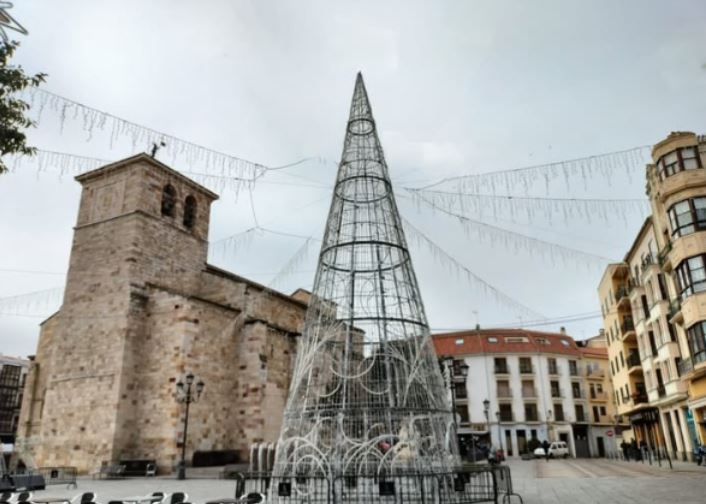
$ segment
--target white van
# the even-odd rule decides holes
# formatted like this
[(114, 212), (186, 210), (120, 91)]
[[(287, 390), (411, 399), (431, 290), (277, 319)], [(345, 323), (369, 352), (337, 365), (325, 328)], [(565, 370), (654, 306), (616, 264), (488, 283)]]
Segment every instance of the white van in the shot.
[[(567, 458), (569, 455), (569, 450), (566, 442), (562, 441), (556, 441), (551, 443), (548, 449), (550, 458), (556, 458), (560, 457)], [(546, 455), (544, 449), (541, 447), (537, 447), (534, 452), (535, 457), (545, 457)]]

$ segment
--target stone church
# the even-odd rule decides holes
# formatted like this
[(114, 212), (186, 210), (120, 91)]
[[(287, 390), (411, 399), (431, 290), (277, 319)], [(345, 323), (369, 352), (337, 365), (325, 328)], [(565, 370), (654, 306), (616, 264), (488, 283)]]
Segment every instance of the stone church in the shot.
[(102, 463), (130, 459), (156, 459), (161, 472), (171, 471), (180, 457), (184, 406), (176, 400), (176, 382), (190, 371), (206, 383), (201, 400), (191, 405), (187, 446), (187, 461), (196, 452), (235, 450), (245, 461), (251, 442), (277, 440), (297, 344), (310, 294), (302, 289), (288, 296), (207, 263), (210, 204), (219, 196), (146, 154), (140, 154), (75, 177), (83, 185), (62, 308), (42, 323), (38, 347), (27, 378), (19, 425), (17, 447), (25, 463), (37, 466), (76, 466), (82, 472), (95, 471)]

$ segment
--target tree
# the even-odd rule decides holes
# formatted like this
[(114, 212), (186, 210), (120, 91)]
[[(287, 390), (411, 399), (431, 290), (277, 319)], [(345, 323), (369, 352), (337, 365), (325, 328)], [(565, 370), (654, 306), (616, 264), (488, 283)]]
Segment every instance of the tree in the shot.
[(17, 97), (18, 93), (24, 89), (36, 87), (45, 80), (46, 74), (27, 75), (21, 66), (13, 66), (8, 63), (19, 44), (13, 41), (8, 43), (0, 41), (0, 175), (8, 170), (2, 158), (9, 154), (34, 155), (37, 149), (27, 145), (24, 130), (36, 126), (35, 122), (28, 118), (26, 114), (31, 105)]

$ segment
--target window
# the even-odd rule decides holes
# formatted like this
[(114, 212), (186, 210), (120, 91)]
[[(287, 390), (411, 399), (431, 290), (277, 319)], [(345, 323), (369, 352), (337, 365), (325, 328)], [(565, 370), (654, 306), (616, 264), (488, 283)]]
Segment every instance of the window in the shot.
[(694, 364), (706, 361), (706, 321), (702, 321), (693, 325), (687, 329), (687, 341)]
[(569, 363), (569, 369), (570, 375), (575, 376), (579, 375), (578, 374), (577, 362), (574, 360), (570, 360)]
[(494, 360), (494, 365), (495, 373), (498, 374), (507, 374), (508, 372), (507, 363), (506, 358), (502, 357), (496, 357)]
[(487, 341), (490, 343), (497, 343), (498, 341), (497, 337), (491, 336), (487, 338)]
[(197, 204), (196, 200), (193, 196), (189, 195), (185, 200), (184, 206), (183, 225), (188, 228), (192, 228), (196, 221), (196, 216)]
[(496, 383), (497, 394), (498, 398), (511, 398), (512, 396), (511, 389), (509, 383), (509, 381), (505, 380), (498, 380)]
[(457, 405), (456, 410), (457, 416), (459, 419), (459, 423), (464, 424), (468, 424), (470, 421), (468, 409), (468, 408), (465, 404), (463, 405)]
[(687, 235), (693, 233), (698, 230), (706, 229), (706, 197), (697, 197), (679, 202), (671, 206), (668, 212), (672, 231), (672, 236), (677, 237)]
[(577, 404), (576, 406), (575, 404), (575, 409), (576, 421), (579, 422), (584, 422), (586, 421), (584, 409), (583, 405)]
[(176, 190), (172, 185), (168, 184), (163, 188), (161, 206), (161, 213), (163, 216), (174, 217), (174, 213), (176, 204)]
[(606, 414), (606, 407), (604, 406), (600, 406), (600, 414), (603, 416), (607, 415)]
[(663, 156), (659, 159), (657, 164), (660, 177), (663, 180), (679, 172), (687, 170), (702, 168), (701, 162), (696, 147), (684, 147), (678, 149)]
[(558, 381), (551, 381), (550, 384), (551, 392), (551, 396), (554, 397), (561, 397), (559, 383)]
[(455, 340), (455, 344), (458, 346), (459, 346), (463, 345), (464, 341), (462, 338), (459, 338)]
[(580, 383), (576, 382), (572, 382), (572, 396), (577, 399), (582, 398), (582, 393)]
[(549, 374), (558, 374), (558, 371), (557, 362), (555, 358), (548, 358), (548, 370)]
[(529, 404), (525, 404), (524, 408), (525, 416), (525, 421), (538, 421), (538, 416), (536, 404), (532, 403), (527, 403)]
[(567, 340), (563, 339), (561, 340), (560, 340), (562, 344), (566, 347), (570, 347), (570, 342)]
[(500, 417), (500, 421), (507, 422), (514, 421), (514, 418), (512, 409), (512, 405), (508, 403), (500, 403), (499, 406)]
[(531, 373), (533, 372), (532, 367), (531, 358), (527, 357), (520, 357), (519, 359), (519, 363), (520, 373)]
[(560, 422), (565, 420), (563, 408), (563, 405), (559, 403), (555, 403), (554, 406), (554, 418), (555, 420)]
[(456, 399), (465, 399), (469, 396), (467, 396), (467, 391), (466, 384), (464, 383), (455, 383), (454, 386), (454, 392)]
[(534, 380), (522, 380), (522, 398), (532, 398), (537, 396), (534, 384)]
[(528, 339), (525, 337), (516, 337), (512, 336), (514, 337), (505, 337), (505, 342), (508, 343), (527, 343)]
[(676, 274), (678, 287), (682, 299), (696, 292), (700, 292), (706, 290), (706, 269), (704, 265), (704, 255), (699, 255), (688, 258), (681, 262), (676, 269)]

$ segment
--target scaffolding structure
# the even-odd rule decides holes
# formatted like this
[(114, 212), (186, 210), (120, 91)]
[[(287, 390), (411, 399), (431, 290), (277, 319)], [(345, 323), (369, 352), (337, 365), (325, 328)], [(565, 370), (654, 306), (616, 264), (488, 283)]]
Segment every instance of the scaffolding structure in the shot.
[[(298, 351), (273, 470), (273, 478), (324, 478), (329, 481), (345, 478), (393, 478), (453, 473), (460, 465), (454, 420), (442, 374), (432, 343), (428, 324), (410, 257), (386, 164), (363, 79), (359, 72), (356, 80), (342, 154), (322, 246), (311, 299)], [(357, 502), (372, 502), (363, 490)]]

